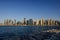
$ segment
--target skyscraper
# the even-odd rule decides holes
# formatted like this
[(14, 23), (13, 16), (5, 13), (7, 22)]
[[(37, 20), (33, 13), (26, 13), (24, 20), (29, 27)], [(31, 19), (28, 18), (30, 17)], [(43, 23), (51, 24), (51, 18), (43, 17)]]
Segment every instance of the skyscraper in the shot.
[(16, 20), (15, 18), (13, 24), (13, 25), (17, 25)]
[(28, 19), (26, 24), (27, 26), (28, 24)]
[(36, 23), (36, 25), (39, 25), (39, 20), (37, 18)]
[(25, 17), (23, 23), (25, 26), (27, 22), (26, 23), (26, 19)]
[(4, 20), (4, 25), (13, 25), (13, 21), (11, 20), (6, 19), (8, 20)]
[(43, 18), (41, 20), (41, 26), (44, 26), (44, 22), (45, 22)]
[(51, 25), (53, 25), (54, 27), (55, 23), (55, 19), (54, 21), (53, 19)]
[(48, 25), (51, 26), (52, 24), (52, 19), (48, 19)]
[(33, 25), (33, 20), (31, 19), (28, 20), (28, 25)]
[(36, 21), (33, 21), (33, 25), (36, 26)]

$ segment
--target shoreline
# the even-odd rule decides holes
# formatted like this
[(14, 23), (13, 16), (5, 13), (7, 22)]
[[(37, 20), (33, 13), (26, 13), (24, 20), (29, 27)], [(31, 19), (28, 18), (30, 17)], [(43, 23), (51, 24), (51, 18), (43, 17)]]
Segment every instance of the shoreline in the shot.
[[(16, 25), (1, 25), (0, 27), (3, 26), (15, 26), (16, 27)], [(60, 25), (50, 25), (50, 27), (59, 26), (60, 26)], [(17, 25), (17, 26), (21, 26), (22, 25)], [(28, 26), (32, 26), (30, 25), (25, 25)], [(40, 26), (41, 27), (46, 27), (44, 26)], [(34, 26), (33, 24), (32, 27)], [(24, 24), (23, 26), (25, 26)], [(46, 26), (48, 26), (47, 24)], [(37, 27), (37, 26), (36, 25), (36, 27)], [(39, 27), (39, 26), (38, 26), (38, 27)]]

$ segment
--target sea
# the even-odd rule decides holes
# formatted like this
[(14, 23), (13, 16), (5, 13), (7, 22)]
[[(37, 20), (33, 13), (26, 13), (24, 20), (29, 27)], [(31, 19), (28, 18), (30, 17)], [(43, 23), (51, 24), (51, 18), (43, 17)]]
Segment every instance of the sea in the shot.
[[(57, 34), (57, 33), (48, 33), (48, 32), (46, 32), (45, 33), (43, 31), (52, 30), (52, 29), (60, 30), (60, 26), (0, 26), (0, 40), (55, 40), (56, 39), (56, 40), (60, 40), (60, 36), (59, 35), (60, 35), (60, 33)], [(55, 37), (55, 34), (58, 35), (59, 37), (57, 37), (57, 38)], [(44, 37), (45, 35), (46, 37)], [(59, 35), (58, 35), (59, 34)], [(53, 35), (53, 36), (52, 36)]]

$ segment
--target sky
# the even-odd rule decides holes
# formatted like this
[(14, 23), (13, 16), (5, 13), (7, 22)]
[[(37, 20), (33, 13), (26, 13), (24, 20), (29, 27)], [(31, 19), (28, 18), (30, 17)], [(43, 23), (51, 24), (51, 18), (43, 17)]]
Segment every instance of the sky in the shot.
[(13, 19), (20, 20), (24, 18), (31, 19), (29, 18), (36, 19), (41, 19), (42, 18), (47, 19), (52, 18), (53, 19), (60, 20), (60, 0), (0, 0), (0, 20), (7, 19)]

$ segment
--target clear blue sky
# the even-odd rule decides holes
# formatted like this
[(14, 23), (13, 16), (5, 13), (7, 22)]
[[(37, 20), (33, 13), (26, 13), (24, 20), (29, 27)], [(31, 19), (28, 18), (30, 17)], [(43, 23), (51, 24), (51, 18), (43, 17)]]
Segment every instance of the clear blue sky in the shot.
[(8, 19), (6, 18), (11, 19), (15, 19), (20, 20), (24, 18), (30, 19), (28, 18), (38, 19), (36, 18), (41, 19), (43, 17), (46, 19), (50, 18), (60, 20), (60, 0), (0, 0), (0, 20), (3, 19)]

